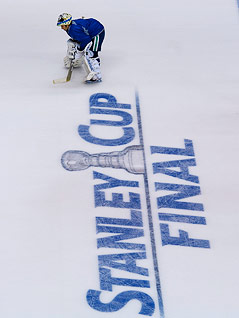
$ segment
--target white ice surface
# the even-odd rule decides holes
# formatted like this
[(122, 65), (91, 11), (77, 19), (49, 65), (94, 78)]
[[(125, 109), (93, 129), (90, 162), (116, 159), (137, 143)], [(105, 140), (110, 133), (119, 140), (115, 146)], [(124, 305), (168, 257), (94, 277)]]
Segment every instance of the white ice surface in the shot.
[[(135, 89), (139, 92), (141, 111), (153, 210), (157, 209), (153, 182), (157, 181), (150, 168), (154, 161), (149, 152), (149, 146), (182, 147), (184, 138), (193, 140), (197, 164), (193, 171), (199, 177), (202, 194), (198, 199), (204, 206), (207, 226), (183, 227), (192, 231), (191, 235), (210, 239), (211, 249), (202, 249), (172, 246), (162, 248), (156, 214), (154, 218), (165, 318), (234, 318), (239, 316), (239, 274), (238, 234), (239, 220), (238, 202), (239, 178), (238, 160), (239, 146), (239, 62), (239, 16), (236, 0), (170, 0), (122, 0), (118, 2), (107, 0), (82, 2), (70, 0), (12, 1), (1, 3), (1, 21), (0, 36), (2, 45), (0, 53), (1, 69), (0, 85), (1, 91), (1, 123), (0, 128), (1, 170), (0, 185), (1, 189), (0, 214), (0, 318), (66, 318), (145, 317), (138, 314), (140, 307), (137, 302), (132, 302), (118, 312), (105, 314), (94, 310), (86, 303), (85, 296), (88, 289), (99, 289), (95, 223), (95, 216), (102, 214), (94, 208), (92, 168), (78, 173), (70, 173), (63, 169), (60, 163), (61, 153), (71, 149), (80, 149), (90, 153), (113, 151), (110, 147), (97, 147), (82, 140), (76, 130), (80, 124), (89, 124), (89, 97), (93, 94), (103, 92), (116, 96), (119, 102), (135, 104)], [(54, 86), (51, 81), (66, 74), (62, 61), (65, 54), (67, 35), (55, 26), (58, 14), (67, 11), (75, 18), (82, 16), (98, 18), (106, 27), (106, 36), (101, 55), (103, 82), (95, 87), (82, 84), (83, 75), (79, 69), (74, 72), (70, 83)], [(134, 176), (115, 169), (114, 177), (134, 180)], [(145, 266), (153, 271), (152, 259), (145, 260)], [(157, 305), (153, 318), (160, 317)], [(151, 289), (152, 298), (155, 292)]]

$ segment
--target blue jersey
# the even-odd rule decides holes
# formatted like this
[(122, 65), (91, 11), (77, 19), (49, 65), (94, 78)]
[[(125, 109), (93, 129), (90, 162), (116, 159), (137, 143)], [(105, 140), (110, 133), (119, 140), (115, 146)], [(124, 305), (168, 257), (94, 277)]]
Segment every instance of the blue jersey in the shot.
[(84, 50), (86, 46), (93, 38), (104, 30), (104, 26), (98, 21), (97, 20), (92, 18), (86, 19), (81, 18), (81, 19), (72, 20), (72, 24), (71, 22), (69, 29), (67, 31), (68, 35), (74, 40), (80, 43), (80, 50)]

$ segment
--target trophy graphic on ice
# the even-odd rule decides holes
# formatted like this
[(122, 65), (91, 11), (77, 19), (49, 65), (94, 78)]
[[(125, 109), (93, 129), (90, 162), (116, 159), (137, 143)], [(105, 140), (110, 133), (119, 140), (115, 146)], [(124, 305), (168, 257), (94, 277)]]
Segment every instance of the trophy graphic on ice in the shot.
[(62, 156), (61, 161), (62, 165), (66, 170), (71, 171), (79, 171), (84, 170), (92, 166), (94, 167), (124, 169), (130, 173), (137, 174), (144, 174), (145, 170), (144, 165), (144, 158), (143, 147), (139, 145), (134, 145), (128, 147), (121, 151), (111, 152), (107, 153), (89, 154), (89, 153), (77, 150), (70, 150), (65, 152)]

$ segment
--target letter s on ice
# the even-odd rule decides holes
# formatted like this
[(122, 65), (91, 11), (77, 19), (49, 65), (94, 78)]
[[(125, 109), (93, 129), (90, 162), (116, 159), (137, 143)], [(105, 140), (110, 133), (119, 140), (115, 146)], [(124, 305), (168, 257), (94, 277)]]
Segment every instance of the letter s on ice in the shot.
[(155, 305), (153, 299), (147, 294), (143, 292), (135, 291), (126, 291), (122, 292), (116, 296), (115, 297), (115, 298), (108, 303), (103, 303), (100, 301), (100, 297), (101, 291), (93, 290), (88, 290), (86, 297), (89, 306), (98, 311), (103, 312), (115, 312), (121, 309), (130, 301), (135, 299), (141, 302), (142, 306), (140, 312), (138, 313), (144, 315), (148, 316), (152, 316), (154, 312), (155, 308)]

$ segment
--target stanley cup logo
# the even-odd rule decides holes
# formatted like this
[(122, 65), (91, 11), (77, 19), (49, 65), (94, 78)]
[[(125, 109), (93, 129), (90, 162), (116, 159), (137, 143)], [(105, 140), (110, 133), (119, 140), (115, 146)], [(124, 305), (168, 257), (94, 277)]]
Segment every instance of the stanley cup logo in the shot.
[(144, 174), (145, 170), (144, 166), (144, 162), (143, 147), (139, 145), (134, 145), (126, 148), (122, 151), (118, 151), (106, 153), (92, 154), (85, 152), (77, 150), (72, 150), (65, 152), (62, 156), (61, 161), (62, 165), (66, 170), (71, 171), (77, 171), (84, 170), (91, 166), (96, 167), (100, 167), (104, 168), (108, 167), (118, 169), (124, 169), (129, 172), (135, 174)]

